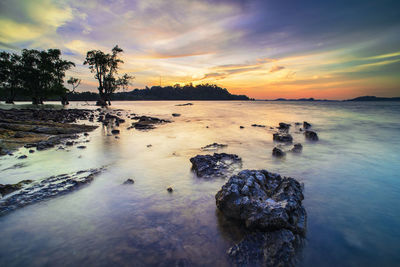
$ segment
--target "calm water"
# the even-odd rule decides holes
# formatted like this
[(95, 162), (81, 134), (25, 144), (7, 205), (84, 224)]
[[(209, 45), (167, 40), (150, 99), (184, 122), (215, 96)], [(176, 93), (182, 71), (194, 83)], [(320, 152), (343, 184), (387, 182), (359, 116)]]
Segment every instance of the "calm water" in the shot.
[[(224, 253), (233, 243), (241, 238), (241, 232), (216, 212), (214, 195), (224, 183), (225, 179), (205, 180), (191, 174), (189, 158), (203, 152), (199, 148), (214, 142), (229, 144), (227, 148), (219, 151), (238, 154), (243, 160), (243, 168), (264, 169), (296, 178), (305, 184), (305, 207), (308, 213), (308, 228), (306, 244), (302, 252), (301, 266), (396, 266), (400, 260), (400, 103), (227, 102), (195, 102), (193, 106), (176, 107), (177, 102), (114, 102), (112, 108), (169, 119), (175, 121), (147, 132), (126, 129), (127, 125), (121, 125), (120, 140), (108, 135), (102, 127), (90, 134), (86, 151), (72, 147), (69, 151), (49, 150), (30, 154), (27, 160), (19, 160), (8, 156), (0, 158), (1, 183), (13, 183), (26, 179), (38, 179), (58, 174), (108, 165), (108, 169), (91, 184), (77, 191), (64, 196), (20, 209), (0, 218), (0, 266), (66, 266), (89, 265), (108, 266), (112, 265), (131, 266), (168, 265), (189, 260), (194, 264), (219, 266), (228, 265)], [(288, 154), (285, 159), (275, 159), (270, 155), (274, 146), (271, 129), (250, 127), (253, 123), (277, 126), (279, 122), (293, 123), (304, 120), (311, 122), (321, 138), (318, 143), (307, 143), (301, 134), (293, 133), (295, 141), (303, 143), (303, 153), (299, 155)], [(21, 161), (27, 164), (23, 168), (3, 170)], [(120, 185), (129, 177), (136, 181), (131, 187)], [(74, 103), (70, 107), (96, 108)], [(172, 184), (174, 192), (170, 195), (165, 189)], [(182, 113), (181, 117), (172, 118), (171, 113)], [(28, 152), (22, 148), (15, 156)]]

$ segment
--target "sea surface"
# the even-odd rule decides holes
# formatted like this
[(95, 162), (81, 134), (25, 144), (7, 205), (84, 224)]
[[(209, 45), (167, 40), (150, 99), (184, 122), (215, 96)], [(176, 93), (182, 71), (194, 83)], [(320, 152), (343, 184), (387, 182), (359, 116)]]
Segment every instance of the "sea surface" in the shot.
[[(16, 183), (25, 179), (40, 179), (59, 174), (106, 166), (106, 170), (87, 186), (66, 195), (19, 209), (0, 218), (0, 266), (168, 266), (183, 263), (206, 266), (229, 266), (225, 251), (242, 237), (242, 230), (216, 211), (215, 194), (227, 180), (221, 179), (201, 179), (192, 173), (189, 159), (199, 154), (213, 153), (201, 151), (201, 147), (215, 142), (227, 144), (227, 148), (217, 151), (238, 154), (243, 160), (243, 169), (265, 169), (298, 179), (305, 187), (304, 205), (308, 214), (307, 233), (304, 246), (299, 253), (299, 266), (398, 266), (400, 262), (400, 102), (334, 102), (194, 101), (192, 106), (175, 106), (186, 102), (172, 101), (124, 102), (112, 102), (112, 109), (122, 109), (127, 112), (173, 120), (150, 131), (126, 130), (130, 120), (120, 126), (120, 139), (108, 135), (107, 129), (100, 127), (89, 135), (85, 150), (74, 147), (64, 150), (52, 149), (29, 154), (24, 147), (12, 156), (0, 157), (0, 183)], [(293, 123), (305, 121), (311, 123), (321, 139), (317, 142), (307, 142), (294, 125), (291, 130), (295, 142), (303, 143), (303, 152), (299, 155), (288, 153), (284, 159), (272, 158), (271, 151), (275, 145), (272, 139), (273, 128), (280, 122)], [(68, 108), (96, 108), (93, 103), (73, 102)], [(129, 177), (135, 180), (134, 185), (121, 185)], [(25, 153), (29, 157), (23, 161), (15, 158)], [(23, 163), (22, 167), (7, 169), (17, 163)], [(252, 127), (251, 124), (263, 124), (265, 128)], [(166, 191), (169, 186), (174, 188), (173, 194)], [(181, 117), (172, 117), (171, 113), (180, 113)]]

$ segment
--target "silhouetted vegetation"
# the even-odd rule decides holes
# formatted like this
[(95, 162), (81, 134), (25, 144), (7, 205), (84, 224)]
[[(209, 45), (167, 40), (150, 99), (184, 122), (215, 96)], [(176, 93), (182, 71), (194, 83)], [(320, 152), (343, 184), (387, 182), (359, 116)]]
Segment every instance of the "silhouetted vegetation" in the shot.
[(87, 52), (86, 60), (84, 62), (85, 65), (89, 65), (89, 69), (90, 69), (92, 73), (95, 73), (95, 77), (99, 84), (98, 89), (100, 98), (96, 104), (102, 106), (110, 105), (111, 96), (114, 92), (120, 88), (125, 88), (129, 85), (129, 81), (134, 78), (126, 74), (122, 75), (121, 77), (117, 77), (118, 70), (120, 64), (125, 63), (117, 56), (124, 51), (116, 45), (112, 50), (112, 54), (106, 54), (99, 50), (92, 50)]
[(64, 85), (65, 72), (75, 65), (74, 63), (61, 58), (61, 51), (58, 49), (51, 49), (41, 51), (24, 49), (20, 55), (14, 53), (0, 52), (0, 92), (7, 103), (13, 103), (18, 95), (25, 99), (29, 98), (33, 104), (43, 104), (44, 99), (52, 98), (56, 96), (61, 97), (66, 95), (68, 90)]
[[(229, 93), (227, 89), (211, 84), (201, 84), (194, 86), (190, 84), (183, 86), (178, 85), (161, 87), (159, 86), (154, 86), (150, 88), (146, 87), (145, 89), (135, 89), (129, 92), (120, 92), (112, 94), (111, 100), (250, 100), (246, 95), (236, 95)], [(70, 100), (85, 101), (96, 101), (98, 98), (98, 94), (91, 92), (76, 93), (76, 92), (70, 95)]]

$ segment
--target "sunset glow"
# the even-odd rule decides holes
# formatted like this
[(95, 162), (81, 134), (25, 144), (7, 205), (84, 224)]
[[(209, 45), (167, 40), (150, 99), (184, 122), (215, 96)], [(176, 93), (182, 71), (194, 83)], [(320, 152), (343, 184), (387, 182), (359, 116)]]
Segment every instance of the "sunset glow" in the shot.
[(123, 58), (125, 62), (122, 71), (136, 77), (129, 89), (155, 85), (171, 85), (177, 83), (215, 83), (236, 94), (245, 94), (251, 97), (261, 99), (315, 97), (313, 98), (344, 99), (363, 95), (400, 96), (400, 1), (302, 1), (283, 1), (173, 0), (169, 1), (151, 0), (78, 1), (74, 0), (2, 0), (0, 6), (0, 46), (2, 50), (16, 52), (23, 48), (44, 49), (56, 47), (62, 50), (64, 57), (76, 63), (78, 67), (67, 73), (83, 80), (79, 91), (96, 91), (96, 83), (87, 67), (82, 65), (87, 50), (98, 49), (109, 51), (116, 43), (124, 49)]

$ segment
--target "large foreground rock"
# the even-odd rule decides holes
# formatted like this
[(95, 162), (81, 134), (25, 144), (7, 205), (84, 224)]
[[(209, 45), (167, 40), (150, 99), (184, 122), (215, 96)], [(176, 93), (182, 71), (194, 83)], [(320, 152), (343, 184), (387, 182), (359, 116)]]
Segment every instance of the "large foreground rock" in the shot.
[(305, 234), (306, 212), (302, 205), (303, 196), (302, 187), (298, 181), (289, 177), (283, 177), (278, 174), (271, 173), (265, 170), (245, 170), (231, 177), (228, 181), (216, 195), (216, 204), (218, 208), (225, 216), (243, 221), (247, 228), (272, 231), (271, 230), (287, 229), (297, 234)]
[(236, 168), (241, 166), (241, 158), (236, 155), (232, 154), (220, 153), (215, 153), (212, 155), (198, 155), (190, 159), (192, 166), (192, 170), (200, 177), (218, 177), (225, 176), (230, 173)]
[[(56, 176), (52, 176), (32, 183), (29, 186), (16, 188), (16, 190), (22, 188), (20, 191), (0, 199), (0, 216), (19, 208), (42, 201), (47, 199), (65, 194), (74, 190), (93, 181), (94, 177), (100, 173), (104, 168), (100, 168), (98, 169), (92, 169), (69, 174), (64, 174)], [(27, 181), (23, 181), (16, 185), (18, 185), (27, 183)]]
[(295, 179), (288, 177), (283, 177), (278, 174), (271, 173), (265, 170), (245, 170), (231, 177), (228, 181), (216, 195), (216, 204), (219, 210), (226, 216), (243, 222), (250, 231), (242, 241), (232, 247), (228, 251), (228, 256), (234, 265), (243, 266), (294, 266), (296, 250), (301, 243), (306, 231), (306, 213), (302, 203), (303, 198), (302, 187)]

